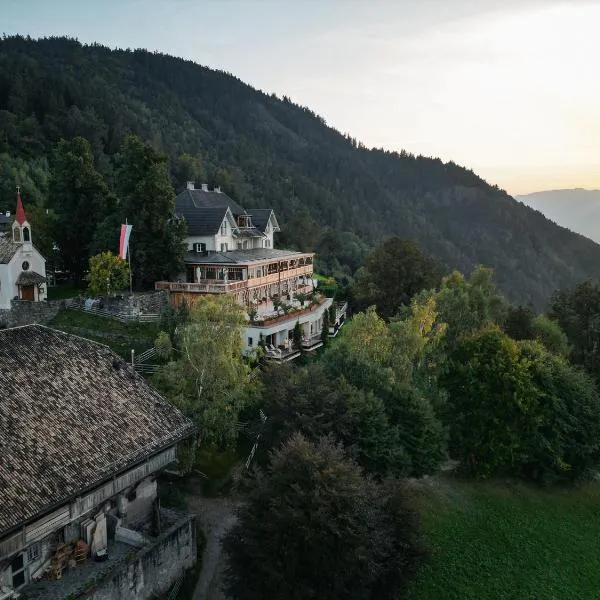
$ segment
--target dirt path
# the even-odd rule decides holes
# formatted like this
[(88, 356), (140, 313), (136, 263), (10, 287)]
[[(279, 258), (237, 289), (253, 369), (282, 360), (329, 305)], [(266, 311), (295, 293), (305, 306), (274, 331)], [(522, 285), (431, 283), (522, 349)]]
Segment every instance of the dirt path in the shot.
[(206, 546), (204, 551), (202, 568), (193, 597), (194, 600), (227, 600), (221, 589), (221, 585), (224, 565), (221, 546), (221, 538), (235, 524), (234, 505), (229, 498), (206, 498), (191, 494), (186, 497), (189, 510), (197, 515), (198, 520), (201, 525), (206, 537)]

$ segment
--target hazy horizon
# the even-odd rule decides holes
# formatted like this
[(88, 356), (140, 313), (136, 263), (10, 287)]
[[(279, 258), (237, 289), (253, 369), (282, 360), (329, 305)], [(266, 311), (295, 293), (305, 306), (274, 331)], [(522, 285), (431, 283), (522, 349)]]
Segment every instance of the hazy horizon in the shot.
[(408, 1), (374, 0), (368, 3), (353, 1), (231, 0), (110, 0), (81, 3), (71, 0), (49, 3), (38, 0), (6, 0), (0, 7), (3, 33), (37, 36), (64, 35), (113, 47), (157, 50), (229, 72), (262, 91), (288, 97), (322, 116), (330, 125), (368, 145), (455, 161), (516, 196), (548, 189), (600, 188), (600, 121), (596, 108), (600, 95), (600, 78), (592, 76), (600, 65), (600, 55), (595, 50), (595, 25), (600, 19), (600, 1), (479, 0), (476, 7), (468, 0), (449, 0), (442, 4), (434, 0)]

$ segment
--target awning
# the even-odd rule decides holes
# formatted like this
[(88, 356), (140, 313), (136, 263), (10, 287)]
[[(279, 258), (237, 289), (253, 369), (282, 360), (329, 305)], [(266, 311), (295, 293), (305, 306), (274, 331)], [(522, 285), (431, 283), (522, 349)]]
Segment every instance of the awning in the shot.
[(24, 286), (36, 285), (46, 283), (46, 278), (39, 274), (33, 271), (22, 271), (17, 280), (17, 285)]

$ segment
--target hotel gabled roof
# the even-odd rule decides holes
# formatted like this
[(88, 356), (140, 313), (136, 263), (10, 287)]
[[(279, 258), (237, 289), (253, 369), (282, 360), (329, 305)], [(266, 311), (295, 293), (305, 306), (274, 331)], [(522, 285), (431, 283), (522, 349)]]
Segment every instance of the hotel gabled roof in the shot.
[(0, 536), (57, 505), (188, 436), (194, 426), (182, 413), (154, 390), (119, 357), (106, 346), (39, 325), (0, 330)]

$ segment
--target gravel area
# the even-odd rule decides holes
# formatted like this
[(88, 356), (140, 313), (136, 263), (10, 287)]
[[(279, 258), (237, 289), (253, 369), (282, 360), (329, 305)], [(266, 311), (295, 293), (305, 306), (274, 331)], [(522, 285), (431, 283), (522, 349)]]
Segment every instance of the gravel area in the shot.
[(198, 580), (194, 594), (194, 600), (228, 600), (221, 588), (224, 566), (224, 558), (222, 553), (221, 542), (222, 536), (228, 532), (235, 522), (234, 510), (236, 505), (228, 498), (206, 498), (191, 494), (186, 497), (189, 512), (196, 514), (199, 522), (206, 536), (206, 544), (203, 557), (202, 571)]

